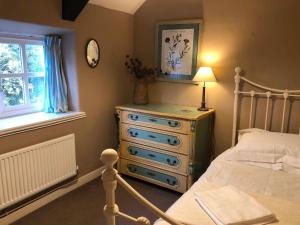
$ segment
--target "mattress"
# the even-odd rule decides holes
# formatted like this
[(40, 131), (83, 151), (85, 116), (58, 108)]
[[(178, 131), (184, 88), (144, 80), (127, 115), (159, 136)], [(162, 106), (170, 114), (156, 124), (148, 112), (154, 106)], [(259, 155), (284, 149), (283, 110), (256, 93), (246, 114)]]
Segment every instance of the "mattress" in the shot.
[[(211, 189), (228, 185), (232, 185), (247, 193), (256, 199), (256, 200), (275, 214), (278, 221), (271, 224), (282, 225), (296, 225), (300, 224), (300, 176), (298, 175), (285, 172), (279, 170), (275, 171), (271, 169), (245, 164), (240, 162), (228, 161), (225, 160), (226, 156), (233, 153), (232, 150), (228, 150), (220, 155), (217, 159), (213, 161), (208, 169), (197, 182), (195, 182), (191, 188), (167, 210), (167, 214), (186, 224), (193, 225), (213, 225), (215, 224), (205, 212), (203, 211), (195, 200), (194, 196), (194, 192), (200, 190), (211, 190)], [(156, 225), (167, 225), (167, 223), (160, 219), (154, 223)], [(227, 206), (231, 208), (236, 206)]]

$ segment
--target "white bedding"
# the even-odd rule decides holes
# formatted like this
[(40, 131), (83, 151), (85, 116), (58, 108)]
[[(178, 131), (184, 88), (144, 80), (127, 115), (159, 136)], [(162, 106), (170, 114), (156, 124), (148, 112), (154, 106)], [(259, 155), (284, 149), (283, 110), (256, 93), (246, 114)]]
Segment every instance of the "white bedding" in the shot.
[[(288, 225), (296, 225), (300, 224), (300, 175), (280, 170), (273, 170), (269, 168), (265, 168), (246, 164), (242, 162), (228, 161), (224, 160), (231, 154), (234, 154), (234, 150), (227, 150), (214, 161), (212, 163), (205, 174), (179, 199), (167, 210), (167, 213), (177, 219), (187, 224), (196, 225), (214, 225), (214, 224), (207, 214), (203, 211), (195, 201), (194, 192), (197, 190), (210, 190), (214, 188), (229, 185), (234, 186), (249, 194), (262, 204), (273, 212), (278, 220), (278, 221), (273, 224)], [(164, 225), (169, 224), (159, 219), (154, 225)], [(235, 206), (227, 206), (231, 207)]]

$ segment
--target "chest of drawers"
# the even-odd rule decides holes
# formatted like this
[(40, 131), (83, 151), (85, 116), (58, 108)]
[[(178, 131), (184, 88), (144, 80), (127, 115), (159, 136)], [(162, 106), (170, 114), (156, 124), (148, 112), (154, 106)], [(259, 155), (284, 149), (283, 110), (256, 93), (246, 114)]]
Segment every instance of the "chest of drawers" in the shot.
[(117, 106), (116, 109), (119, 120), (119, 151), (120, 159), (118, 165), (118, 169), (120, 173), (135, 177), (182, 193), (186, 191), (192, 184), (207, 168), (210, 162), (211, 150), (211, 137), (213, 126), (213, 122), (214, 110), (203, 112), (198, 111), (196, 107), (190, 107), (174, 105), (158, 104), (149, 104), (147, 105), (127, 105)]

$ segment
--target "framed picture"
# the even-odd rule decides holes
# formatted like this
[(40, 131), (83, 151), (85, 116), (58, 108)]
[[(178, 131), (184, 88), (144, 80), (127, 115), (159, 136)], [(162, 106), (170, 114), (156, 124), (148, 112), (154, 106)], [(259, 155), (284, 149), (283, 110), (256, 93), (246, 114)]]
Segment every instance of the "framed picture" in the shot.
[(156, 33), (156, 59), (155, 59), (157, 68), (161, 70), (159, 76), (160, 80), (170, 81), (191, 82), (197, 71), (197, 59), (199, 46), (199, 42), (201, 33), (202, 25), (202, 20), (197, 19), (195, 20), (174, 21), (168, 22), (161, 22), (157, 24)]

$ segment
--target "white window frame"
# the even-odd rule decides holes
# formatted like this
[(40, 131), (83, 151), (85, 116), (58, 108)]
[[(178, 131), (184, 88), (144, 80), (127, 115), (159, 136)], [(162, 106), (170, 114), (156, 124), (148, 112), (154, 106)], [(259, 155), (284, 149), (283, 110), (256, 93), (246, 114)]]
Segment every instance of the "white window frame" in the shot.
[[(42, 111), (42, 105), (35, 103), (30, 103), (30, 98), (29, 93), (28, 82), (30, 77), (45, 77), (45, 72), (29, 72), (27, 66), (26, 56), (25, 49), (25, 45), (29, 44), (34, 45), (44, 45), (43, 39), (41, 38), (36, 39), (32, 39), (28, 37), (21, 38), (17, 37), (6, 37), (0, 36), (0, 43), (6, 43), (19, 44), (21, 49), (21, 53), (22, 67), (23, 71), (20, 73), (16, 73), (0, 74), (0, 78), (19, 77), (23, 79), (23, 92), (24, 104), (13, 106), (4, 106), (4, 102), (0, 102), (0, 118), (20, 115), (35, 112)], [(0, 95), (2, 90), (0, 88)]]

